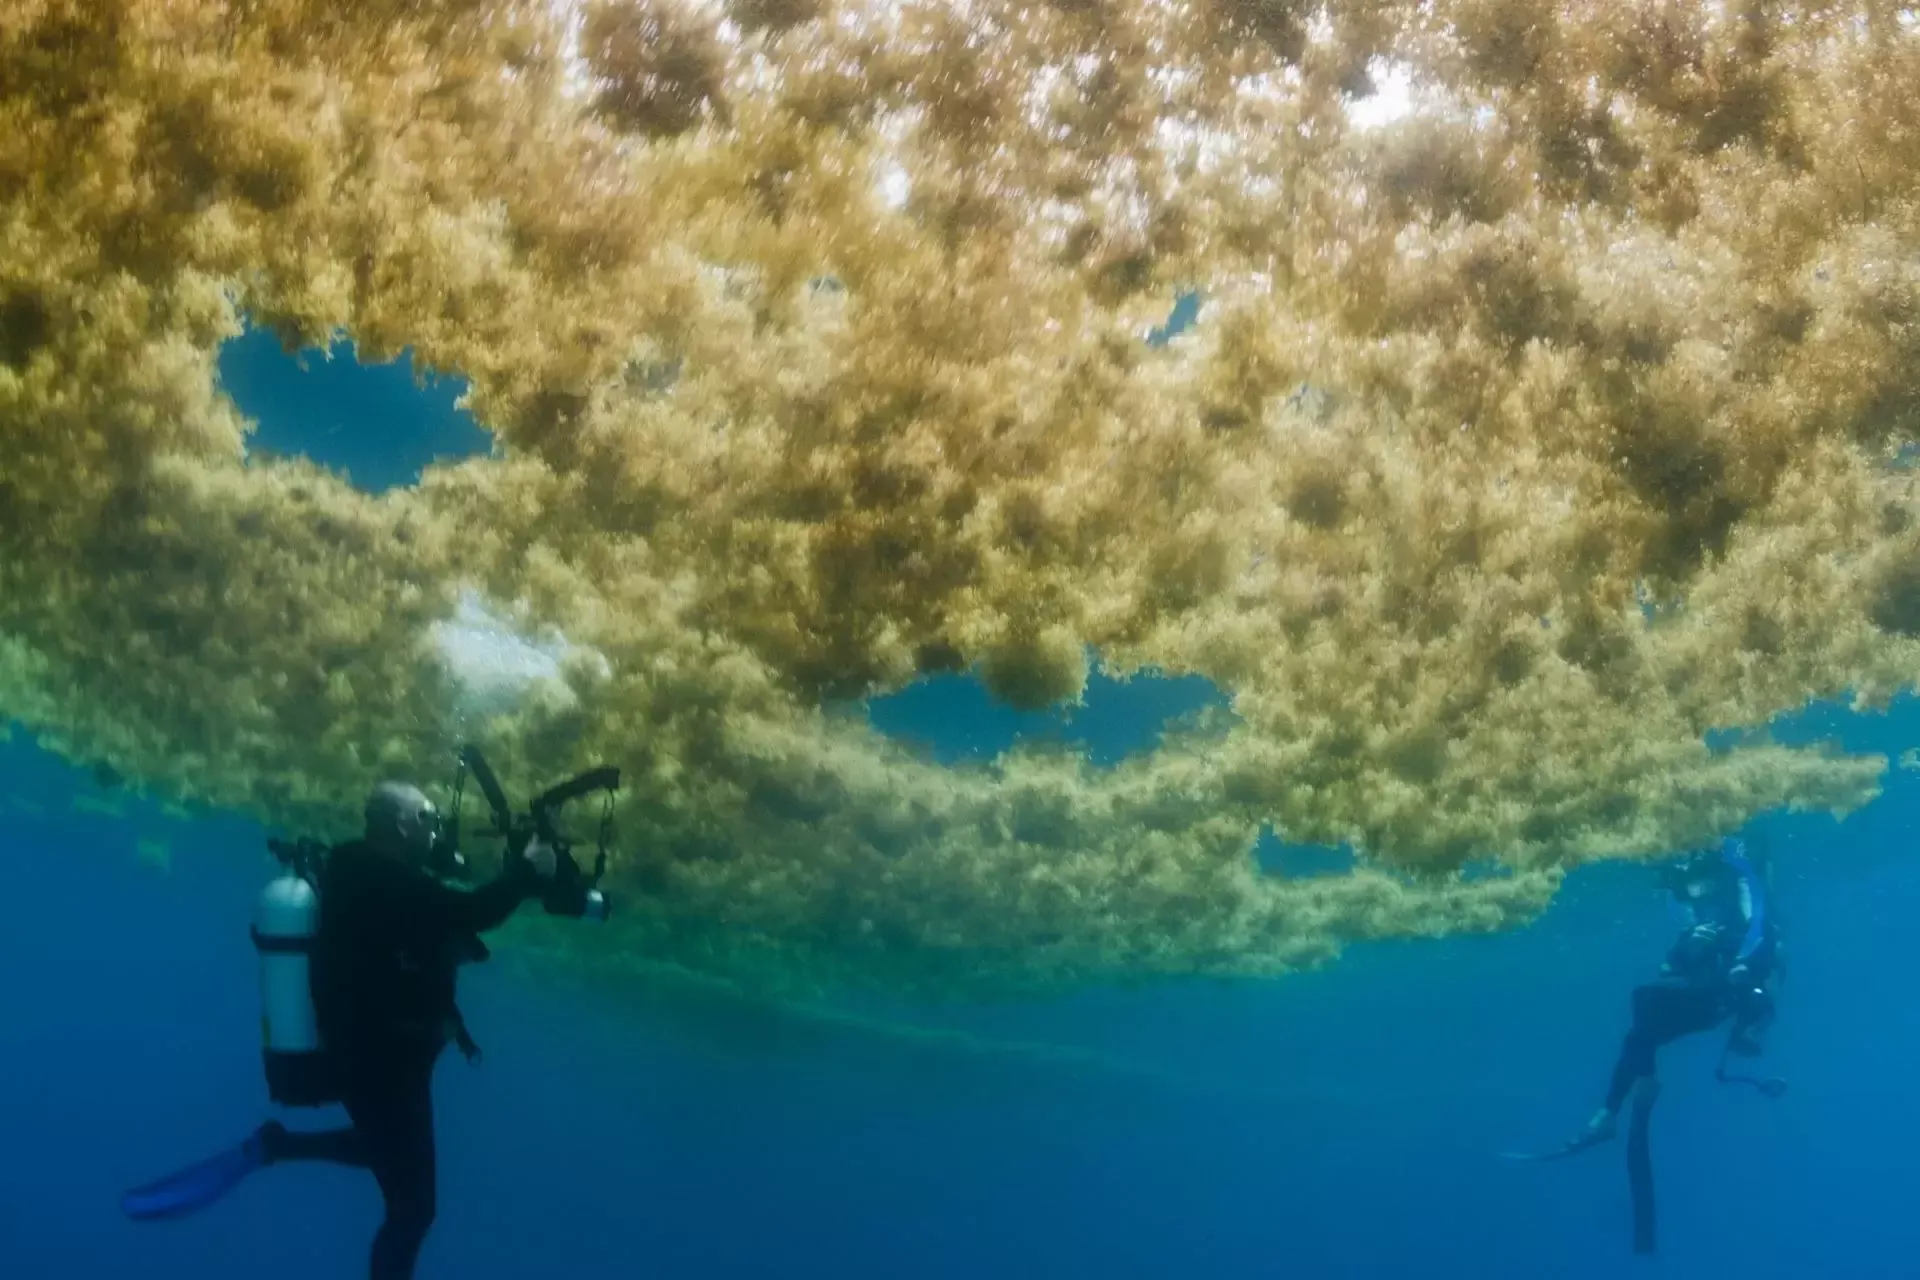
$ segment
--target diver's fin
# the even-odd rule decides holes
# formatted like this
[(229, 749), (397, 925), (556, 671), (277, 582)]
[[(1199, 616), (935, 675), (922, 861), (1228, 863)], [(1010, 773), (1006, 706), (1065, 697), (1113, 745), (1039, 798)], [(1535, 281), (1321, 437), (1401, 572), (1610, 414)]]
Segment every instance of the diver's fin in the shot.
[(1648, 1132), (1651, 1112), (1660, 1092), (1658, 1081), (1650, 1077), (1641, 1080), (1634, 1092), (1626, 1154), (1633, 1218), (1633, 1252), (1644, 1257), (1657, 1251), (1657, 1220)]
[(1616, 1122), (1610, 1113), (1602, 1112), (1593, 1119), (1583, 1131), (1558, 1148), (1543, 1152), (1503, 1152), (1503, 1158), (1525, 1162), (1548, 1162), (1572, 1157), (1613, 1139), (1616, 1133)]
[(1584, 1135), (1566, 1142), (1563, 1146), (1545, 1151), (1529, 1152), (1514, 1151), (1500, 1152), (1501, 1158), (1518, 1162), (1546, 1163), (1561, 1160), (1583, 1153), (1606, 1139), (1602, 1138), (1591, 1138)]
[(124, 1214), (139, 1221), (181, 1216), (211, 1205), (236, 1187), (249, 1175), (267, 1162), (267, 1137), (270, 1126), (263, 1127), (236, 1147), (125, 1194), (121, 1203)]

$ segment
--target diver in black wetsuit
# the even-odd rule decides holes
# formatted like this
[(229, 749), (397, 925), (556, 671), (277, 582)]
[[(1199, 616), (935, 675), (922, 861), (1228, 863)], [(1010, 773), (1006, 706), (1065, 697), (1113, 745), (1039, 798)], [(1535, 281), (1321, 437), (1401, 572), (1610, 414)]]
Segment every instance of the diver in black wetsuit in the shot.
[[(1732, 1020), (1725, 1053), (1749, 1057), (1758, 1055), (1775, 1010), (1767, 985), (1777, 965), (1778, 938), (1765, 883), (1744, 842), (1733, 838), (1714, 848), (1695, 852), (1666, 868), (1663, 878), (1684, 917), (1686, 927), (1669, 952), (1659, 981), (1635, 987), (1632, 1000), (1633, 1017), (1616, 1061), (1603, 1105), (1579, 1134), (1554, 1155), (1573, 1154), (1615, 1137), (1620, 1109), (1639, 1086), (1654, 1084), (1656, 1052), (1664, 1045)], [(1720, 1079), (1753, 1084), (1772, 1095), (1784, 1082), (1727, 1076), (1723, 1057)]]
[(367, 805), (365, 837), (333, 848), (320, 879), (321, 915), (311, 971), (315, 1012), (351, 1127), (325, 1132), (292, 1132), (273, 1122), (261, 1129), (266, 1164), (312, 1159), (368, 1168), (379, 1182), (387, 1213), (371, 1248), (370, 1280), (407, 1280), (436, 1211), (436, 1168), (430, 1080), (438, 1057), (450, 1041), (478, 1056), (455, 1004), (455, 971), (482, 933), (497, 928), (555, 872), (554, 852), (534, 842), (494, 880), (471, 892), (444, 884), (425, 869), (440, 828), (429, 798), (410, 785), (386, 784), (376, 790)]
[(370, 1170), (379, 1182), (386, 1214), (372, 1244), (369, 1280), (408, 1280), (436, 1211), (436, 1161), (431, 1092), (432, 1071), (447, 1043), (456, 1043), (471, 1060), (479, 1055), (454, 1002), (457, 966), (487, 955), (478, 935), (501, 926), (524, 901), (537, 896), (557, 872), (556, 852), (536, 837), (508, 857), (505, 871), (474, 891), (451, 886), (429, 870), (441, 829), (432, 801), (412, 785), (389, 783), (376, 788), (366, 805), (364, 838), (332, 847), (319, 874), (319, 919), (308, 968), (313, 1014), (325, 1047), (323, 1081), (303, 1102), (340, 1101), (352, 1122), (347, 1128), (301, 1133), (270, 1120), (240, 1147), (128, 1195), (123, 1205), (136, 1219), (172, 1216), (209, 1205), (261, 1166), (294, 1161), (326, 1161)]

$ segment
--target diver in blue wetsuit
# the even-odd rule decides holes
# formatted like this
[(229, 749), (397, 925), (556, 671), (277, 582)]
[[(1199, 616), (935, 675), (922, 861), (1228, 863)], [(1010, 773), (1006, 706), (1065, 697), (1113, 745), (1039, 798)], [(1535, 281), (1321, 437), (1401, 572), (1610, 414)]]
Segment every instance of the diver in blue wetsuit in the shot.
[[(1669, 951), (1659, 981), (1638, 986), (1632, 996), (1632, 1021), (1617, 1058), (1604, 1102), (1585, 1129), (1556, 1154), (1572, 1154), (1615, 1137), (1620, 1110), (1637, 1088), (1654, 1086), (1656, 1052), (1667, 1043), (1732, 1022), (1725, 1054), (1757, 1057), (1775, 1012), (1768, 984), (1777, 967), (1779, 941), (1765, 880), (1745, 841), (1730, 838), (1711, 848), (1693, 852), (1664, 869), (1663, 878), (1684, 921), (1684, 930)], [(1774, 1096), (1785, 1083), (1726, 1075), (1723, 1056), (1720, 1079), (1751, 1084)]]
[[(323, 1050), (279, 1060), (269, 1052), (269, 1081), (276, 1100), (293, 1105), (344, 1104), (351, 1125), (326, 1132), (297, 1132), (270, 1121), (239, 1147), (126, 1196), (122, 1207), (136, 1219), (170, 1217), (206, 1206), (265, 1164), (319, 1160), (369, 1170), (378, 1182), (387, 1212), (371, 1248), (370, 1280), (407, 1280), (436, 1213), (436, 1168), (431, 1089), (434, 1064), (449, 1042), (471, 1057), (478, 1055), (454, 1001), (457, 966), (486, 955), (478, 936), (504, 924), (522, 902), (540, 895), (556, 875), (556, 851), (537, 838), (510, 854), (502, 875), (474, 890), (455, 887), (430, 870), (440, 836), (439, 816), (426, 796), (410, 784), (387, 783), (367, 802), (365, 836), (330, 849), (317, 873), (318, 929), (292, 949), (310, 955), (310, 1007)], [(255, 940), (270, 951), (273, 938)], [(286, 1062), (298, 1069), (275, 1073)]]

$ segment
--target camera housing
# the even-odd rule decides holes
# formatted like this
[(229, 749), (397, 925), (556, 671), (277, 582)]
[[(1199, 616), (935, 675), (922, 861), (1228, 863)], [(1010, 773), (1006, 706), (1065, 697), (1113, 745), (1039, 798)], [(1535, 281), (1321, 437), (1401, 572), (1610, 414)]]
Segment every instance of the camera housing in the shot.
[[(469, 745), (461, 747), (449, 843), (457, 847), (460, 797), (465, 773), (470, 771), (488, 803), (497, 833), (507, 837), (509, 856), (519, 856), (535, 836), (554, 850), (557, 870), (540, 901), (550, 915), (605, 923), (611, 912), (611, 902), (600, 886), (607, 862), (606, 844), (611, 822), (611, 800), (620, 783), (620, 770), (614, 766), (597, 767), (560, 783), (535, 796), (524, 814), (515, 815), (494, 772), (478, 748)], [(573, 842), (560, 831), (555, 820), (566, 803), (597, 792), (605, 792), (608, 801), (591, 875), (585, 873), (573, 853)]]

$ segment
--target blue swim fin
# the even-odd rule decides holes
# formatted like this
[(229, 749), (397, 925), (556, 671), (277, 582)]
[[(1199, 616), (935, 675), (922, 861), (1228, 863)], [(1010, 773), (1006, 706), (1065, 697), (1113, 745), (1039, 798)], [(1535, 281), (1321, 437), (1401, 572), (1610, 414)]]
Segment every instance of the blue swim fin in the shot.
[(239, 1185), (246, 1177), (267, 1163), (267, 1133), (270, 1126), (264, 1126), (240, 1145), (124, 1195), (121, 1203), (124, 1214), (139, 1221), (182, 1216), (213, 1204)]

